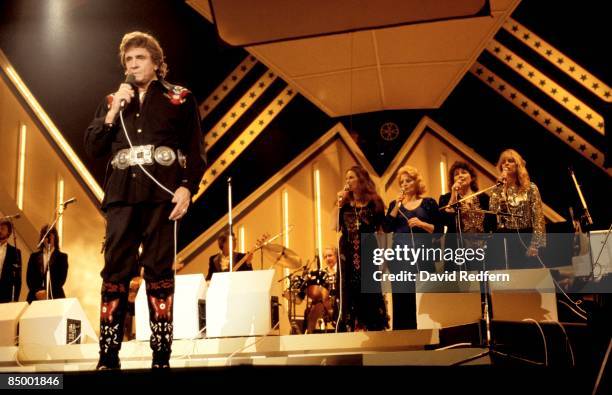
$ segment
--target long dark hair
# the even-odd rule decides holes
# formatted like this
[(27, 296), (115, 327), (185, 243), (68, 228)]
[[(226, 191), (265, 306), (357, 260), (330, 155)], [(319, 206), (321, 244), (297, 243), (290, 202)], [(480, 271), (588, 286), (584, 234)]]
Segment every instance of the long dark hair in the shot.
[[(376, 187), (368, 172), (361, 166), (355, 165), (347, 170), (345, 173), (346, 174), (350, 171), (354, 172), (358, 179), (359, 187), (362, 192), (363, 196), (366, 198), (368, 202), (372, 201), (375, 203), (375, 207), (377, 211), (384, 211), (384, 204), (382, 199), (376, 191)], [(349, 192), (349, 197), (351, 201), (354, 201), (355, 199), (352, 191)]]
[[(48, 237), (52, 234), (55, 236), (54, 241), (54, 248), (56, 251), (60, 251), (59, 244), (59, 238), (57, 230), (54, 226), (46, 237)], [(47, 231), (49, 224), (45, 225), (41, 228), (39, 238), (39, 242), (43, 237)], [(44, 247), (44, 241), (41, 245), (40, 250), (42, 251)]]

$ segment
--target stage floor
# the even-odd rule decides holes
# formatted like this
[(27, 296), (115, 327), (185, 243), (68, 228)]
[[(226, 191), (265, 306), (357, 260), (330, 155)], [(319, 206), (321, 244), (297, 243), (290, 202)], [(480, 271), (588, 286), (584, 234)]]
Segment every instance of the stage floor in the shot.
[[(171, 366), (176, 368), (197, 367), (217, 367), (243, 365), (271, 366), (288, 365), (292, 366), (321, 365), (448, 365), (479, 353), (479, 348), (436, 351), (424, 349), (439, 344), (439, 331), (435, 329), (375, 332), (339, 333), (259, 337), (212, 338), (189, 340), (174, 340)], [(48, 346), (36, 344), (22, 344), (18, 347), (0, 347), (0, 372), (85, 371), (94, 370), (98, 357), (98, 343), (76, 345)], [(148, 342), (133, 341), (123, 343), (120, 355), (123, 370), (150, 368), (151, 352)]]

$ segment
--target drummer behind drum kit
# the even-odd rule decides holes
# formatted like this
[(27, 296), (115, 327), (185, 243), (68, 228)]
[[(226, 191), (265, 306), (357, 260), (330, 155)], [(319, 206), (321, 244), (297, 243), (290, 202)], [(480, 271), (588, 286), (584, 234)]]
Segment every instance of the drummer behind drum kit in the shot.
[[(251, 252), (261, 249), (264, 261), (292, 270), (290, 274), (282, 278), (279, 282), (289, 280), (283, 295), (289, 302), (289, 319), (292, 329), (292, 334), (303, 333), (318, 333), (333, 330), (336, 318), (334, 314), (337, 305), (336, 278), (335, 274), (330, 274), (321, 268), (318, 254), (316, 254), (317, 269), (309, 271), (310, 260), (302, 267), (302, 259), (293, 251), (279, 244), (272, 244), (272, 242), (284, 233), (280, 233), (271, 238), (264, 237)], [(296, 304), (300, 304), (306, 299), (307, 303), (304, 315), (304, 324), (302, 328), (298, 324), (296, 309)]]
[[(336, 277), (321, 268), (320, 262), (317, 253), (316, 258), (317, 265), (316, 270), (309, 271), (310, 260), (302, 268), (301, 258), (293, 251), (281, 245), (275, 244), (263, 244), (262, 249), (265, 260), (294, 271), (278, 281), (289, 280), (283, 295), (289, 302), (289, 319), (292, 329), (292, 333), (316, 333), (325, 332), (334, 328), (335, 320), (334, 312), (337, 306)], [(307, 303), (304, 315), (304, 324), (301, 329), (297, 322), (296, 305), (301, 303), (306, 299)]]

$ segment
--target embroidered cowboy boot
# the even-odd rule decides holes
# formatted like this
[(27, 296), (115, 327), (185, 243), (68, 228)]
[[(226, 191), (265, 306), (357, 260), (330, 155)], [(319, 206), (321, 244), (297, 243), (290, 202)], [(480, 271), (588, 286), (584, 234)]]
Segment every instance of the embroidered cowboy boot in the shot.
[(149, 308), (151, 333), (150, 344), (153, 354), (152, 369), (168, 369), (173, 337), (173, 307), (174, 285), (174, 278), (164, 280), (146, 283), (147, 298)]
[(123, 325), (125, 317), (128, 293), (126, 284), (120, 284), (107, 282), (103, 282), (102, 287), (100, 326), (100, 335), (99, 339), (100, 349), (100, 355), (96, 370), (115, 369), (120, 369), (119, 353), (123, 336)]

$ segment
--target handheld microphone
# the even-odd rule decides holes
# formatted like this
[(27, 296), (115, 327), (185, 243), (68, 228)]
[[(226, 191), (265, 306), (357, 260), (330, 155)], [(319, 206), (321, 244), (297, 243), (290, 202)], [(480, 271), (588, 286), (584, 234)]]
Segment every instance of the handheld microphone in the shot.
[(507, 181), (507, 169), (504, 168), (502, 171), (501, 175), (497, 182), (498, 186), (505, 185)]
[(21, 213), (15, 213), (17, 214), (9, 215), (2, 217), (4, 219), (16, 219), (20, 218)]
[(402, 201), (404, 196), (405, 198), (406, 193), (406, 189), (404, 188), (400, 188), (400, 191), (402, 195), (402, 197), (403, 198), (399, 199), (398, 204), (398, 208), (402, 206)]
[[(348, 184), (345, 184), (343, 190), (345, 192), (349, 192), (349, 188)], [(338, 197), (338, 202), (340, 203), (344, 198), (344, 196), (339, 194)]]
[(64, 208), (70, 204), (76, 202), (76, 198), (74, 197), (72, 197), (61, 204)]
[[(133, 74), (127, 74), (126, 78), (124, 82), (124, 83), (132, 85), (136, 82), (135, 78)], [(127, 104), (125, 99), (122, 99), (120, 103), (120, 108), (123, 110)]]

